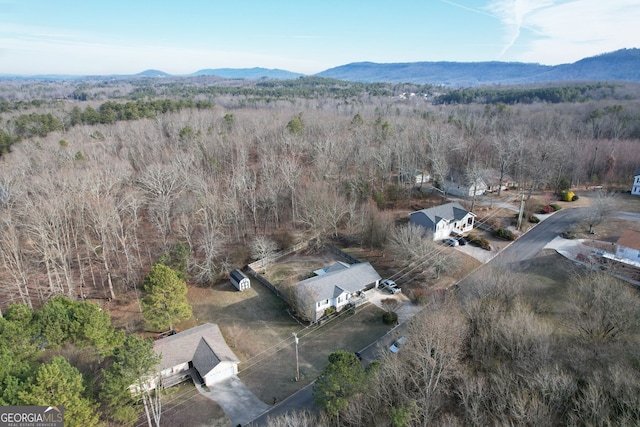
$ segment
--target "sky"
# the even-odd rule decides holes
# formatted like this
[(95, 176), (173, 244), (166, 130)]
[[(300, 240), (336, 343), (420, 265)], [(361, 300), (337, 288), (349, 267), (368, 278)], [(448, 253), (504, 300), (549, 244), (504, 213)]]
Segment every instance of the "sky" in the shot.
[(640, 0), (270, 0), (0, 0), (0, 74), (74, 74), (81, 75), (134, 74), (151, 68), (174, 74), (187, 74), (208, 68), (276, 68), (304, 74), (313, 74), (344, 64), (366, 61), (383, 63), (430, 61), (513, 61), (551, 65), (574, 62), (583, 58), (624, 48), (640, 47)]

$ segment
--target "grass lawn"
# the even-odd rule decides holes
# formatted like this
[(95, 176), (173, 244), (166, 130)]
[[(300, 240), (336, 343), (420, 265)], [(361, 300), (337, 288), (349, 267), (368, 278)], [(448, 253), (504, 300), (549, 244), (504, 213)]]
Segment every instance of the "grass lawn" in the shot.
[[(194, 317), (178, 327), (182, 330), (208, 322), (219, 324), (228, 344), (240, 359), (239, 376), (248, 387), (264, 402), (271, 403), (274, 396), (279, 402), (314, 380), (324, 367), (331, 352), (341, 349), (356, 351), (364, 347), (383, 335), (389, 330), (389, 326), (382, 324), (382, 311), (371, 305), (363, 306), (355, 315), (342, 315), (320, 326), (304, 327), (288, 314), (288, 305), (256, 280), (252, 280), (251, 289), (239, 293), (230, 283), (220, 283), (211, 288), (190, 287), (188, 297), (192, 305)], [(295, 350), (293, 332), (299, 335), (299, 362), (301, 377), (299, 382), (295, 382)]]

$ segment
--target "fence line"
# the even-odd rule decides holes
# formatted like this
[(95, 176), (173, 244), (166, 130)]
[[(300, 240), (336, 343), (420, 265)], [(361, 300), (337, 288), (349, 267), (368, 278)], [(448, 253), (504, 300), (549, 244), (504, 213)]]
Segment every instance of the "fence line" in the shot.
[(270, 282), (260, 274), (254, 270), (250, 265), (248, 268), (250, 274), (257, 280), (273, 292), (279, 297), (283, 300), (291, 305), (291, 300)]
[(323, 246), (329, 251), (337, 255), (342, 257), (353, 264), (357, 264), (362, 262), (361, 261), (350, 255), (346, 253), (338, 248), (331, 245), (327, 245)]
[(252, 271), (257, 272), (259, 268), (264, 268), (274, 262), (278, 259), (282, 257), (290, 254), (304, 248), (308, 246), (309, 240), (300, 242), (295, 245), (291, 247), (278, 252), (270, 256), (256, 261), (248, 265), (248, 266)]
[[(265, 267), (267, 267), (278, 259), (307, 247), (312, 239), (310, 240), (304, 241), (284, 250), (278, 252), (273, 255), (254, 262), (248, 265), (248, 270), (250, 274), (279, 297), (290, 305), (293, 306), (290, 296), (284, 294), (274, 285), (262, 275), (258, 271), (264, 271)], [(338, 248), (330, 245), (324, 245), (325, 249), (343, 258), (349, 262), (355, 264), (362, 262)]]

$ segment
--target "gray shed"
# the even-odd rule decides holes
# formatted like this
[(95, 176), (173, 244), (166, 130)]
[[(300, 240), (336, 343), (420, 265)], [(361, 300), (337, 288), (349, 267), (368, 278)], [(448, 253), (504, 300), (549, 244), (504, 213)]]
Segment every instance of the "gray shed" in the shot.
[(243, 291), (250, 288), (250, 279), (243, 273), (239, 270), (235, 269), (230, 272), (230, 281), (239, 291)]

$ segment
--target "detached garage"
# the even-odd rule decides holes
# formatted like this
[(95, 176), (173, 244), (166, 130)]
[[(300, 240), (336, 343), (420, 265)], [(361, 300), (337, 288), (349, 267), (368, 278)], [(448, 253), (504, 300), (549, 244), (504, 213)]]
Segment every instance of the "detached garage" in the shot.
[(243, 273), (239, 270), (235, 269), (230, 272), (230, 281), (239, 291), (243, 291), (250, 288), (250, 279)]
[(169, 337), (154, 342), (154, 351), (162, 357), (159, 367), (165, 387), (176, 384), (181, 381), (188, 378), (186, 374), (191, 367), (195, 369), (204, 382), (208, 386), (237, 374), (238, 370), (237, 366), (240, 361), (226, 343), (218, 326), (209, 323), (184, 331)]

